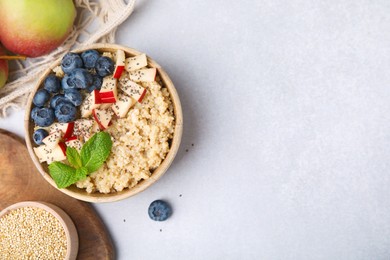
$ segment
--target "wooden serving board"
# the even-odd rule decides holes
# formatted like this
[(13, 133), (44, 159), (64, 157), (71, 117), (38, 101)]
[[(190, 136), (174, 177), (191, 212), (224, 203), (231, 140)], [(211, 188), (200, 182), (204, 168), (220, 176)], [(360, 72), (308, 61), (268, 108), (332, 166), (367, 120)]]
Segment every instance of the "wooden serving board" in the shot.
[(23, 201), (41, 201), (51, 203), (63, 209), (72, 219), (77, 229), (79, 238), (79, 251), (77, 259), (114, 259), (115, 255), (113, 244), (103, 223), (89, 203), (83, 202), (70, 197), (52, 187), (49, 183), (48, 184), (36, 169), (22, 140), (13, 134), (0, 129), (0, 211), (12, 204)]

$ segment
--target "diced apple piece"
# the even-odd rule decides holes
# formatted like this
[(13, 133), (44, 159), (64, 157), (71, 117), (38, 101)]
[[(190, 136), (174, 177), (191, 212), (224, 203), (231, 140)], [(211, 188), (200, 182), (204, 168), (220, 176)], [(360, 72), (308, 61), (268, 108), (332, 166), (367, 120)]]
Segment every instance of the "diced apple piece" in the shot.
[(90, 119), (79, 119), (75, 121), (74, 131), (73, 133), (74, 135), (84, 139), (89, 139), (92, 133), (92, 127), (94, 123), (94, 120)]
[(46, 161), (46, 157), (45, 154), (47, 153), (46, 149), (49, 149), (45, 146), (47, 145), (41, 145), (37, 147), (33, 147), (34, 152), (35, 154), (38, 158), (39, 162), (43, 162)]
[(113, 104), (115, 103), (103, 103), (105, 104), (100, 104), (102, 105), (98, 108), (104, 110), (110, 108), (112, 105)]
[(93, 105), (95, 108), (99, 107), (100, 103), (101, 105), (100, 95), (100, 91), (96, 89), (94, 90), (89, 94), (92, 96)]
[(142, 100), (147, 92), (145, 88), (138, 84), (130, 80), (127, 80), (126, 82), (121, 85), (122, 86), (121, 88), (123, 92), (134, 99), (139, 102), (142, 102)]
[(53, 148), (53, 151), (52, 156), (47, 159), (47, 163), (49, 164), (55, 161), (62, 161), (66, 159), (66, 147), (64, 143), (60, 142), (57, 146)]
[(81, 115), (83, 118), (87, 118), (88, 117), (92, 114), (92, 110), (99, 107), (100, 105), (100, 100), (99, 91), (97, 90), (95, 90), (89, 94), (88, 95), (83, 101), (83, 102), (80, 107)]
[(64, 142), (59, 142), (58, 145), (61, 149), (65, 157), (66, 157), (66, 146)]
[(62, 137), (62, 131), (59, 130), (50, 134), (41, 141), (49, 148), (52, 148), (56, 146), (60, 141)]
[(107, 110), (109, 109), (104, 110), (98, 109), (94, 109), (92, 113), (95, 120), (99, 126), (100, 129), (102, 130), (106, 129), (109, 125), (113, 114), (112, 110)]
[(100, 95), (101, 104), (108, 103), (115, 103), (117, 99), (117, 93), (116, 93), (113, 91), (110, 91), (106, 92), (101, 92)]
[(65, 144), (70, 141), (72, 141), (78, 139), (78, 137), (74, 135), (75, 136), (72, 136), (65, 140)]
[(92, 135), (101, 131), (99, 125), (95, 120), (91, 130)]
[(71, 147), (77, 150), (77, 151), (81, 151), (82, 145), (83, 145), (82, 143), (77, 136), (73, 136), (71, 137), (65, 141), (65, 143), (67, 147)]
[(63, 134), (63, 138), (65, 139), (71, 136), (72, 136), (74, 126), (74, 122), (65, 123), (61, 123), (57, 122), (50, 126), (49, 133), (53, 133), (59, 131), (61, 131)]
[(119, 48), (116, 53), (116, 66), (113, 74), (113, 78), (119, 78), (121, 75), (124, 69), (125, 65), (125, 54), (123, 50), (119, 50)]
[(67, 138), (71, 136), (73, 132), (74, 126), (74, 122), (70, 122), (66, 124), (68, 125), (67, 126), (65, 131), (63, 131), (63, 138)]
[(112, 105), (112, 109), (117, 116), (121, 118), (126, 116), (129, 110), (136, 102), (137, 101), (128, 96), (124, 95), (119, 95), (118, 100), (115, 104)]
[(112, 59), (113, 58), (113, 54), (110, 52), (103, 52), (102, 55), (104, 57), (108, 57)]
[(92, 95), (88, 96), (83, 100), (83, 101), (80, 107), (81, 117), (85, 118), (89, 117), (92, 113), (92, 111), (94, 108), (93, 99)]
[(142, 69), (128, 72), (129, 79), (136, 82), (146, 82), (155, 81), (157, 70), (156, 68), (145, 68), (147, 69)]
[(103, 78), (103, 81), (101, 89), (99, 93), (100, 104), (101, 103), (115, 103), (117, 99), (117, 79), (108, 76), (108, 77)]
[(100, 92), (102, 92), (115, 91), (117, 84), (117, 79), (109, 76), (103, 78), (102, 86)]
[(60, 142), (60, 143), (52, 148), (48, 147), (46, 146), (48, 145), (42, 145), (38, 147), (33, 148), (34, 151), (40, 162), (46, 162), (49, 164), (55, 161), (62, 161), (66, 159), (66, 148), (64, 143)]
[(125, 61), (125, 69), (128, 71), (132, 71), (140, 69), (147, 66), (147, 59), (146, 54), (141, 54), (136, 56), (127, 58)]
[(59, 65), (60, 66), (56, 66), (55, 69), (54, 67), (52, 71), (56, 74), (57, 77), (62, 78), (64, 77), (64, 73), (61, 66)]

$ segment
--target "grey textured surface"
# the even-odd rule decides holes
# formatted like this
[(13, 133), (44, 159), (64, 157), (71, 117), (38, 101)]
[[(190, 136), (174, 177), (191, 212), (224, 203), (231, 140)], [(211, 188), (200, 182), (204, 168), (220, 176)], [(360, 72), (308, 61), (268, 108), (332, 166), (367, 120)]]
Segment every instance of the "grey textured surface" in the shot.
[[(182, 101), (185, 123), (182, 146), (171, 168), (155, 186), (136, 196), (120, 202), (96, 205), (97, 209), (108, 226), (117, 247), (119, 259), (390, 259), (390, 2), (362, 0), (325, 1), (281, 0), (236, 1), (140, 0), (133, 15), (118, 29), (118, 43), (146, 52), (166, 69), (176, 86)], [(156, 199), (165, 199), (173, 205), (174, 214), (168, 221), (160, 223), (149, 220), (147, 213), (148, 204)], [(22, 113), (16, 113), (8, 119), (0, 121), (0, 127), (22, 134)]]

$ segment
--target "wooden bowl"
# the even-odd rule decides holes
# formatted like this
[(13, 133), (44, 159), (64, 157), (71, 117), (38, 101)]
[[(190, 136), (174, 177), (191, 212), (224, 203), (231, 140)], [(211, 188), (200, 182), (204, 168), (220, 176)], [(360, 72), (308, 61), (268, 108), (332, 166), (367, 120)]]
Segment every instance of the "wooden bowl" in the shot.
[[(35, 154), (33, 148), (35, 145), (32, 139), (32, 135), (34, 131), (34, 124), (30, 119), (30, 114), (32, 107), (32, 100), (35, 93), (41, 86), (47, 75), (49, 75), (56, 66), (60, 65), (61, 59), (56, 61), (42, 74), (32, 92), (27, 102), (25, 117), (25, 131), (27, 148), (35, 165), (44, 178), (54, 187), (64, 193), (70, 196), (80, 200), (97, 203), (104, 202), (111, 202), (124, 199), (134, 195), (146, 189), (159, 179), (168, 169), (177, 153), (181, 141), (183, 125), (183, 118), (181, 106), (178, 94), (172, 82), (166, 72), (155, 61), (148, 57), (148, 67), (157, 68), (158, 74), (162, 81), (164, 86), (168, 89), (174, 107), (175, 125), (174, 135), (171, 141), (171, 147), (166, 157), (158, 168), (154, 170), (149, 179), (142, 180), (135, 186), (131, 188), (127, 188), (119, 192), (106, 194), (100, 193), (87, 193), (84, 189), (80, 189), (73, 185), (65, 189), (58, 189), (54, 181), (48, 173), (47, 163), (41, 164)], [(123, 50), (126, 54), (126, 56), (135, 56), (141, 54), (141, 52), (123, 46), (112, 44), (93, 44), (77, 50), (71, 51), (73, 52), (80, 53), (89, 49), (94, 49), (100, 52), (115, 51), (119, 49)]]
[(44, 210), (52, 214), (59, 221), (65, 232), (67, 243), (67, 250), (65, 258), (67, 260), (72, 260), (76, 259), (78, 252), (79, 245), (78, 234), (75, 226), (73, 222), (69, 216), (60, 208), (52, 204), (44, 202), (30, 201), (26, 201), (24, 202), (20, 202), (12, 205), (6, 208), (0, 212), (0, 218), (13, 211), (20, 208), (29, 207), (39, 208)]

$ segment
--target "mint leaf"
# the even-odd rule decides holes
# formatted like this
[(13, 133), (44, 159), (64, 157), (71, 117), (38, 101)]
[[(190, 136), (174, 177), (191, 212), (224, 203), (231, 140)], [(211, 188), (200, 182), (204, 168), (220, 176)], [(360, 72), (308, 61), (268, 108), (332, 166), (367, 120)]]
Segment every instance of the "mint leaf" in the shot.
[(88, 173), (87, 168), (83, 167), (76, 169), (68, 165), (64, 164), (60, 162), (54, 162), (49, 165), (49, 172), (51, 176), (55, 182), (58, 188), (65, 188), (86, 177)]
[(66, 151), (68, 161), (72, 166), (59, 162), (54, 162), (49, 165), (49, 172), (58, 188), (65, 188), (75, 183), (80, 180), (85, 179), (87, 175), (99, 169), (102, 165), (109, 155), (112, 147), (112, 143), (110, 135), (104, 132), (100, 132), (92, 136), (83, 146), (80, 153), (74, 148), (68, 147)]
[(67, 147), (66, 152), (67, 159), (70, 164), (76, 168), (78, 168), (82, 167), (82, 163), (80, 154), (78, 152), (75, 148), (69, 147)]
[(74, 183), (74, 179), (73, 178), (75, 175), (76, 170), (72, 167), (68, 165), (64, 164), (60, 162), (54, 162), (49, 165), (49, 172), (51, 176), (55, 182), (58, 188), (64, 188), (69, 186)]
[(80, 180), (85, 179), (88, 174), (88, 171), (86, 167), (83, 167), (76, 169), (76, 174), (75, 172), (76, 177), (75, 178), (77, 177), (77, 181), (76, 182)]
[(107, 158), (111, 152), (112, 144), (111, 138), (109, 134), (105, 132), (99, 132), (92, 136), (83, 146), (80, 154), (83, 167), (87, 167), (88, 173), (91, 173), (99, 169)]

